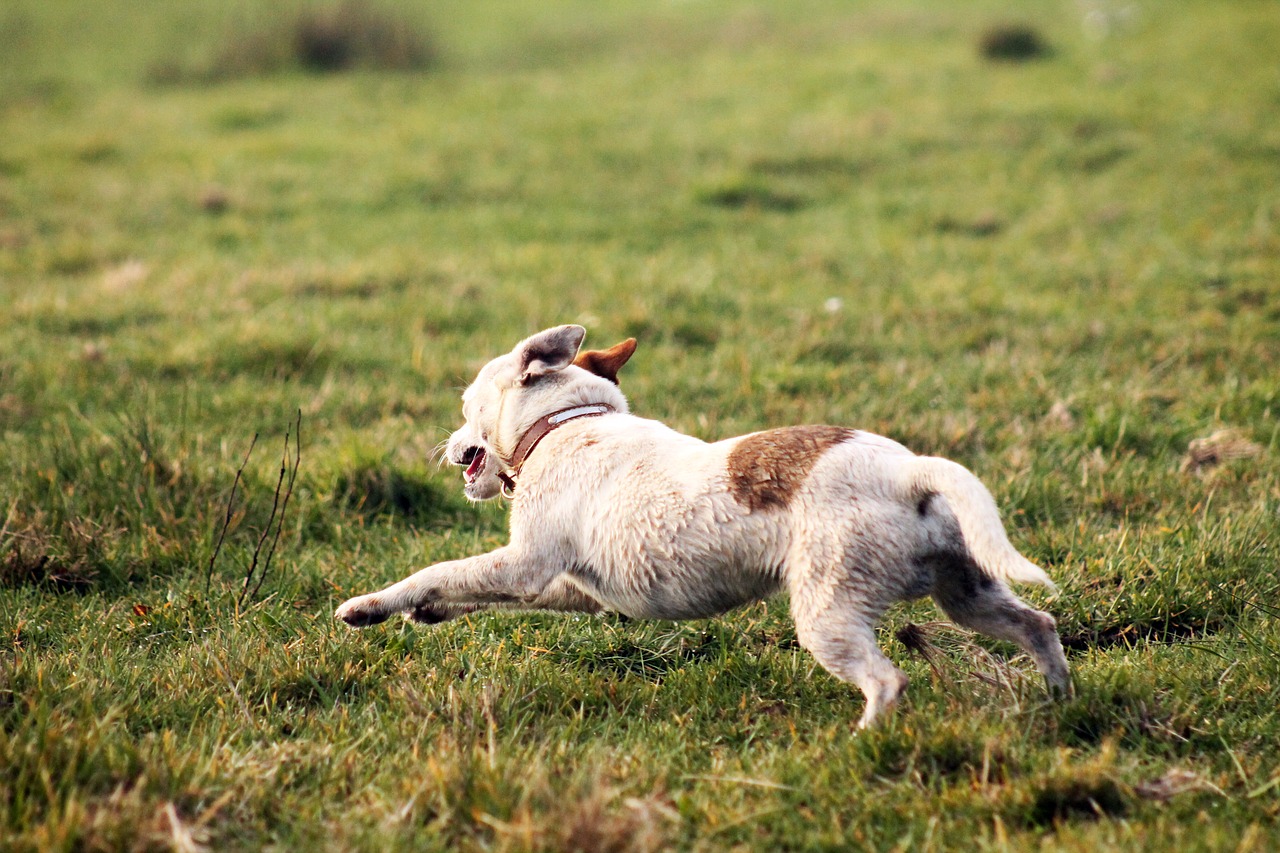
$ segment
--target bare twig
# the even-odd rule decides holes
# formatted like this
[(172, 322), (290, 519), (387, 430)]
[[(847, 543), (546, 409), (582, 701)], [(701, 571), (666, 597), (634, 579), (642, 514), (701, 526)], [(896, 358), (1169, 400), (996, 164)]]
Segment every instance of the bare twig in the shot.
[(228, 499), (224, 518), (215, 547), (210, 557), (206, 571), (205, 595), (208, 596), (214, 567), (231, 523), (237, 489), (240, 483), (245, 469), (258, 439), (258, 434), (255, 433), (243, 461), (237, 470)]
[[(256, 597), (266, 576), (281, 536), (285, 516), (290, 499), (292, 495), (300, 465), (301, 453), (301, 425), (302, 413), (300, 408), (297, 413), (294, 428), (294, 457), (292, 469), (289, 473), (286, 488), (274, 537), (266, 558), (263, 569), (251, 595), (250, 600)], [(288, 432), (286, 436), (284, 459), (282, 463), (282, 475), (284, 469), (284, 465), (288, 460)]]
[[(300, 463), (300, 441), (295, 441), (294, 463), (290, 473), (290, 439), (293, 432), (292, 428), (286, 431), (281, 467), (274, 493), (272, 509), (255, 547), (237, 602), (237, 610), (242, 609), (245, 603), (257, 595), (267, 574), (282, 531), (285, 510), (291, 497)], [(274, 525), (277, 529), (263, 561), (263, 549)], [(301, 433), (301, 411), (299, 410), (295, 421), (297, 433)]]
[[(263, 547), (278, 513), (282, 488), (285, 476), (285, 469), (282, 465), (274, 492), (272, 509), (267, 521), (260, 534), (254, 549), (249, 567), (245, 575), (241, 592), (237, 600), (237, 610), (241, 609), (249, 593), (250, 586), (254, 579), (257, 571)], [(286, 453), (289, 436), (286, 432)]]

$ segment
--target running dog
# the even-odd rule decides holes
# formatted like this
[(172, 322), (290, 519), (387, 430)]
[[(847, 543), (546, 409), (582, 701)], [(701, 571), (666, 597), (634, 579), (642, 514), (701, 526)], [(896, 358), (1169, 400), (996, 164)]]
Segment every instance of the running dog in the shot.
[(899, 700), (908, 679), (878, 648), (873, 630), (890, 604), (929, 595), (958, 624), (1020, 646), (1033, 658), (1053, 694), (1070, 693), (1070, 676), (1053, 617), (1025, 604), (1009, 590), (1009, 581), (1054, 586), (1043, 570), (1020, 555), (1009, 542), (992, 496), (972, 473), (950, 460), (915, 455), (889, 438), (838, 426), (791, 426), (709, 443), (631, 414), (616, 375), (635, 349), (631, 340), (607, 350), (579, 352), (586, 330), (567, 324), (535, 334), (484, 367), (462, 397), (465, 422), (448, 440), (446, 458), (464, 468), (465, 494), (474, 501), (510, 496), (510, 543), (489, 553), (430, 566), (378, 592), (349, 599), (335, 613), (350, 626), (370, 626), (398, 613), (427, 624), (492, 607), (590, 612), (612, 610), (633, 618), (686, 619), (709, 617), (786, 590), (799, 641), (831, 674), (860, 688), (867, 700), (858, 727), (865, 728)]

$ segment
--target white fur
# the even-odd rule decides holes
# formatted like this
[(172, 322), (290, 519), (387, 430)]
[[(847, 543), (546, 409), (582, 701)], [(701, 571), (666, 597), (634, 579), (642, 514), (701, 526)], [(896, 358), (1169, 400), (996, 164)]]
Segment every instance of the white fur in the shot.
[(501, 488), (496, 473), (526, 431), (543, 415), (579, 405), (605, 402), (617, 413), (567, 422), (547, 435), (521, 470), (511, 509), (509, 544), (490, 553), (431, 566), (379, 592), (350, 599), (336, 613), (352, 626), (375, 624), (398, 612), (428, 623), (489, 607), (593, 611), (609, 609), (637, 618), (683, 619), (708, 617), (782, 591), (788, 591), (799, 640), (835, 676), (857, 684), (868, 698), (861, 727), (897, 701), (907, 680), (876, 646), (873, 628), (888, 605), (930, 594), (957, 623), (1015, 643), (1030, 653), (1054, 691), (1069, 692), (1069, 674), (1053, 618), (1022, 603), (1009, 591), (1006, 580), (1052, 585), (1045, 573), (1010, 546), (991, 495), (969, 471), (948, 460), (917, 456), (890, 439), (860, 431), (824, 452), (785, 506), (750, 509), (732, 491), (727, 461), (740, 437), (710, 444), (630, 414), (618, 386), (571, 363), (586, 332), (579, 326), (560, 326), (531, 337), (485, 366), (463, 396), (464, 425), (450, 439), (446, 455), (461, 464), (481, 448), (486, 452), (483, 469), (465, 487), (469, 498), (494, 498)]

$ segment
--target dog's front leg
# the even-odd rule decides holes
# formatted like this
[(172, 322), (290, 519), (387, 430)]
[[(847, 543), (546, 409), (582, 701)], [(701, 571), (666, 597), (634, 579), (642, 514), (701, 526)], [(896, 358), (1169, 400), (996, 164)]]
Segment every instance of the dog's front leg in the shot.
[(439, 601), (416, 607), (405, 614), (406, 618), (421, 624), (436, 624), (471, 614), (491, 610), (543, 610), (557, 612), (575, 612), (595, 614), (603, 611), (603, 605), (576, 586), (566, 574), (554, 578), (533, 600), (456, 604), (447, 604)]
[(334, 615), (353, 627), (363, 627), (384, 621), (395, 613), (429, 613), (436, 609), (447, 612), (456, 608), (464, 610), (466, 605), (478, 605), (477, 609), (489, 606), (534, 601), (561, 571), (544, 559), (532, 559), (508, 546), (480, 556), (437, 564), (424, 569), (378, 592), (353, 598), (342, 604)]

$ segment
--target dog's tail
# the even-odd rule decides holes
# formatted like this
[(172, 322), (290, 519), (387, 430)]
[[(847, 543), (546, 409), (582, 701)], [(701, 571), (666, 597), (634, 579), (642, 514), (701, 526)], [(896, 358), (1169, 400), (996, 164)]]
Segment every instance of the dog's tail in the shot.
[(993, 497), (976, 476), (957, 463), (937, 457), (915, 457), (909, 477), (913, 500), (920, 506), (933, 495), (942, 496), (958, 521), (964, 542), (971, 556), (983, 573), (992, 578), (1013, 582), (1041, 584), (1053, 591), (1056, 587), (1044, 571), (1021, 555), (1008, 540)]

